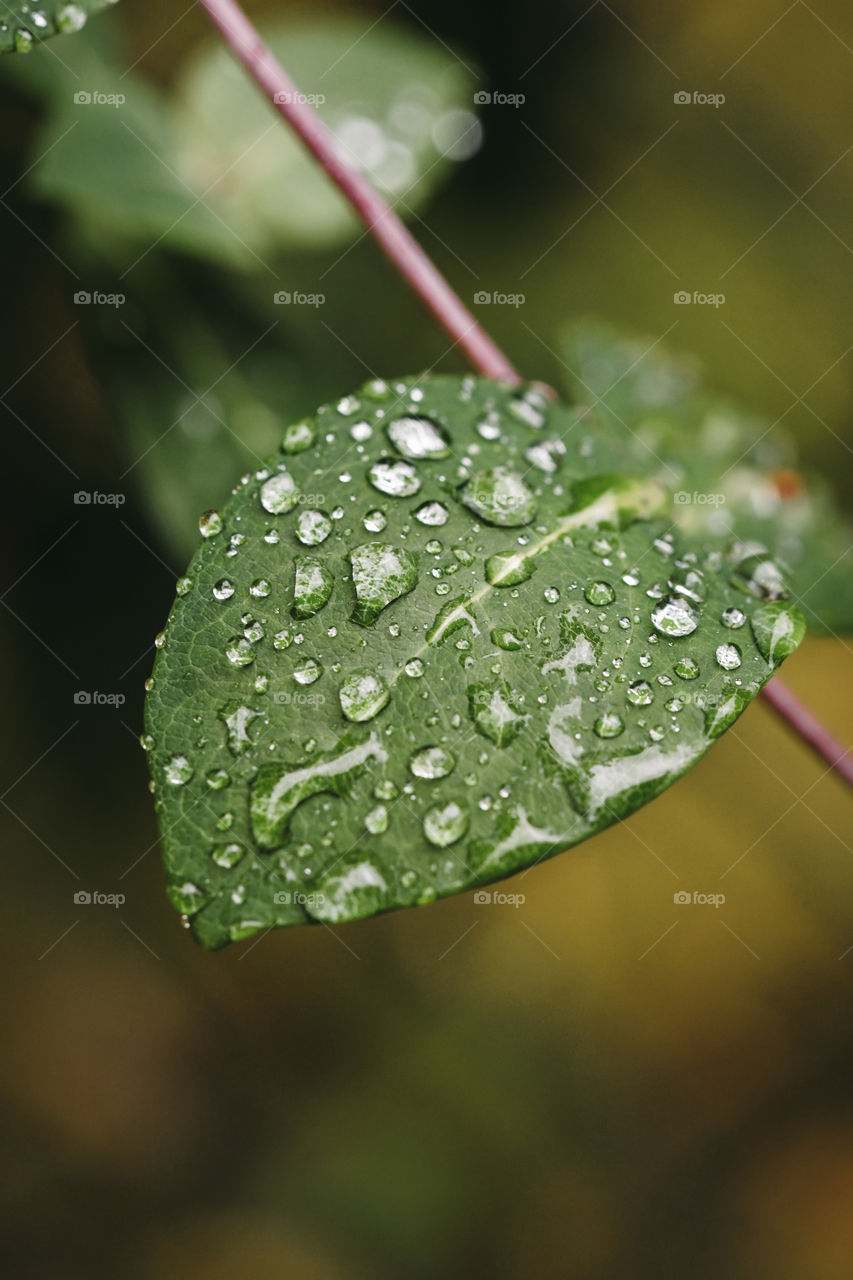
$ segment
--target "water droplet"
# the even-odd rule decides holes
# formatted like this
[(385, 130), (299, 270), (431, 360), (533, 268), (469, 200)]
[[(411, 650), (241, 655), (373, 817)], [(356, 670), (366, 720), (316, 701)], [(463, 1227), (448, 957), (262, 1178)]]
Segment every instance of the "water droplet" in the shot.
[(339, 690), (339, 696), (342, 712), (347, 719), (359, 723), (372, 719), (388, 704), (390, 692), (384, 680), (375, 672), (360, 670), (351, 673), (344, 681)]
[(219, 866), (225, 869), (230, 869), (237, 865), (244, 857), (245, 851), (242, 846), (236, 843), (230, 843), (223, 846), (217, 846), (211, 852), (212, 860)]
[(322, 544), (332, 531), (332, 521), (324, 511), (313, 509), (306, 509), (297, 517), (296, 530), (297, 539), (305, 545), (312, 546)]
[(507, 412), (518, 421), (535, 429), (539, 429), (544, 425), (548, 402), (540, 392), (533, 390), (527, 390), (512, 396), (507, 405)]
[(499, 647), (505, 650), (511, 651), (520, 650), (523, 646), (523, 640), (510, 630), (497, 628), (491, 631), (490, 636), (491, 641)]
[(250, 665), (255, 659), (252, 643), (246, 636), (234, 637), (229, 641), (225, 651), (228, 659), (233, 665), (241, 667)]
[(223, 769), (219, 768), (208, 772), (205, 779), (208, 787), (212, 790), (220, 790), (230, 783), (230, 775)]
[(742, 664), (741, 652), (737, 645), (730, 643), (724, 643), (716, 647), (715, 653), (716, 659), (719, 666), (727, 670), (732, 670), (737, 668)]
[(596, 720), (593, 727), (596, 734), (600, 737), (605, 739), (617, 737), (624, 731), (624, 723), (619, 716), (614, 713), (605, 713)]
[(415, 495), (421, 487), (421, 481), (411, 462), (401, 460), (391, 461), (382, 460), (372, 465), (368, 473), (368, 478), (373, 487), (384, 494), (394, 497), (410, 497)]
[(62, 33), (72, 33), (81, 30), (86, 23), (87, 19), (86, 12), (79, 6), (75, 4), (67, 4), (57, 12), (56, 19), (58, 30)]
[(389, 822), (388, 810), (384, 805), (380, 804), (369, 811), (364, 820), (364, 824), (367, 831), (371, 834), (382, 834), (387, 830)]
[(280, 515), (290, 511), (297, 502), (299, 494), (296, 484), (292, 476), (286, 471), (280, 471), (262, 484), (260, 491), (260, 501), (263, 508), (271, 514)]
[(507, 746), (518, 734), (528, 719), (521, 711), (522, 704), (519, 694), (504, 682), (495, 684), (478, 683), (468, 686), (467, 693), (470, 714), (478, 731), (501, 748)]
[(350, 437), (358, 443), (363, 443), (372, 436), (372, 428), (369, 423), (365, 421), (361, 421), (352, 425), (350, 429)]
[(386, 429), (389, 439), (396, 449), (407, 458), (416, 460), (448, 457), (450, 450), (449, 440), (445, 431), (429, 418), (422, 416), (405, 416), (387, 424)]
[(707, 591), (704, 577), (699, 570), (687, 568), (676, 568), (670, 577), (668, 585), (674, 594), (683, 596), (696, 603), (700, 604), (705, 600)]
[(680, 678), (690, 680), (698, 678), (700, 674), (700, 669), (697, 663), (692, 659), (688, 657), (684, 657), (677, 662), (674, 668), (675, 672)]
[(32, 50), (34, 39), (32, 33), (23, 28), (16, 31), (14, 40), (16, 53), (28, 53)]
[(260, 578), (252, 582), (249, 589), (251, 595), (257, 598), (265, 598), (270, 594), (271, 588), (270, 582), (266, 579)]
[(787, 598), (790, 594), (779, 566), (771, 559), (766, 551), (745, 555), (739, 560), (734, 569), (732, 580), (733, 584), (740, 587), (756, 598), (773, 601)]
[(755, 610), (751, 618), (751, 625), (754, 638), (761, 654), (771, 665), (775, 665), (791, 654), (801, 641), (805, 633), (805, 620), (800, 610), (784, 602), (772, 602)]
[(215, 599), (221, 601), (226, 600), (233, 596), (235, 589), (231, 581), (226, 578), (222, 578), (216, 583), (212, 589), (212, 593)]
[(348, 395), (340, 400), (336, 406), (338, 413), (344, 416), (350, 416), (356, 412), (361, 407), (358, 399), (353, 395)]
[(293, 641), (293, 636), (289, 629), (284, 629), (273, 635), (273, 647), (279, 651), (287, 649)]
[(458, 491), (458, 497), (463, 504), (487, 523), (502, 527), (518, 527), (531, 523), (536, 513), (537, 505), (535, 497), (520, 474), (501, 466), (475, 473)]
[(746, 621), (746, 614), (741, 610), (735, 607), (732, 607), (725, 610), (721, 616), (721, 621), (724, 626), (731, 629), (737, 629), (743, 626)]
[(463, 837), (469, 825), (469, 815), (457, 802), (451, 802), (443, 806), (436, 806), (427, 811), (424, 817), (424, 833), (427, 840), (432, 844), (439, 847), (448, 847)]
[(549, 603), (555, 603), (559, 601), (560, 597), (560, 593), (558, 589), (554, 587), (546, 589), (543, 593), (545, 600)]
[(413, 678), (418, 678), (424, 675), (424, 664), (419, 658), (415, 658), (406, 663), (404, 670), (407, 675)]
[(312, 557), (296, 557), (293, 602), (291, 612), (296, 619), (304, 619), (312, 616), (321, 610), (329, 599), (334, 585), (334, 578), (320, 561)]
[(652, 703), (654, 696), (652, 689), (648, 682), (642, 680), (632, 683), (626, 690), (626, 697), (629, 702), (636, 706), (645, 706)]
[(304, 420), (286, 427), (281, 443), (281, 450), (290, 454), (299, 453), (309, 448), (315, 442), (315, 428), (309, 420)]
[(322, 665), (313, 658), (308, 658), (303, 661), (299, 667), (294, 670), (293, 677), (299, 684), (304, 685), (312, 684), (318, 680), (322, 674)]
[(175, 786), (180, 786), (185, 784), (193, 777), (194, 769), (187, 757), (181, 754), (175, 754), (168, 762), (165, 767), (165, 777), (167, 782)]
[(677, 637), (686, 636), (696, 630), (700, 617), (698, 610), (683, 596), (675, 596), (662, 599), (651, 611), (651, 622), (657, 632), (668, 637)]
[(218, 512), (214, 510), (209, 510), (202, 515), (199, 520), (199, 527), (201, 534), (204, 538), (210, 538), (216, 536), (222, 531), (223, 525), (222, 518)]
[(447, 522), (449, 515), (447, 508), (441, 503), (437, 501), (423, 503), (414, 513), (416, 519), (422, 524), (429, 526), (442, 526)]
[(370, 626), (390, 603), (413, 590), (417, 582), (417, 572), (414, 560), (407, 551), (381, 543), (368, 543), (354, 549), (350, 554), (357, 605), (352, 617), (361, 626)]
[(432, 780), (445, 777), (452, 771), (456, 763), (456, 758), (451, 752), (440, 746), (433, 746), (422, 749), (414, 754), (409, 763), (409, 769), (417, 778)]
[(587, 585), (584, 590), (584, 596), (589, 603), (595, 606), (602, 606), (607, 605), (613, 602), (615, 598), (615, 593), (613, 588), (607, 581), (596, 581)]
[(192, 579), (186, 576), (183, 576), (176, 581), (176, 594), (181, 597), (186, 595), (191, 589), (193, 584)]
[(531, 557), (512, 551), (505, 551), (490, 556), (485, 563), (485, 575), (489, 584), (498, 587), (510, 587), (525, 581), (530, 578), (534, 570), (534, 566)]

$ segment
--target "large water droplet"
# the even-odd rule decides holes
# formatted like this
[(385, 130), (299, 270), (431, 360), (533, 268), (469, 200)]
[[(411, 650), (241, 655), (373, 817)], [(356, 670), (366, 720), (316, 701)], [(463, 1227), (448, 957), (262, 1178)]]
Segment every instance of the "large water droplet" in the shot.
[(294, 670), (293, 675), (294, 680), (301, 685), (308, 685), (317, 681), (322, 674), (323, 669), (320, 663), (313, 658), (306, 659)]
[(231, 637), (226, 647), (225, 653), (227, 658), (234, 666), (243, 667), (250, 665), (256, 659), (251, 640), (244, 636)]
[(737, 645), (730, 643), (724, 643), (717, 646), (715, 652), (716, 660), (719, 666), (727, 670), (732, 670), (737, 668), (742, 664), (741, 652)]
[(445, 777), (452, 771), (456, 763), (456, 758), (450, 751), (440, 746), (433, 746), (422, 749), (414, 754), (409, 763), (410, 770), (417, 778), (432, 780)]
[(351, 672), (339, 689), (339, 696), (342, 712), (347, 719), (358, 723), (368, 721), (377, 715), (389, 702), (390, 692), (386, 683), (378, 674), (365, 670)]
[(615, 593), (611, 584), (605, 581), (596, 581), (587, 585), (584, 590), (584, 596), (589, 603), (596, 606), (604, 606), (613, 602), (615, 598)]
[(223, 521), (221, 516), (216, 510), (209, 510), (202, 515), (199, 519), (199, 529), (203, 538), (210, 538), (216, 536), (222, 531), (223, 525)]
[(697, 628), (700, 618), (698, 610), (683, 595), (661, 599), (651, 611), (652, 626), (661, 634), (668, 637), (681, 637), (692, 633)]
[(296, 534), (299, 540), (305, 545), (312, 546), (322, 544), (332, 531), (332, 521), (324, 511), (313, 509), (305, 509), (298, 517), (296, 527)]
[(384, 494), (394, 497), (410, 497), (417, 493), (421, 486), (421, 480), (411, 462), (401, 460), (393, 461), (382, 460), (372, 465), (369, 470), (368, 477), (373, 487)]
[(499, 587), (507, 587), (516, 585), (530, 578), (534, 570), (532, 557), (512, 551), (498, 552), (490, 557), (485, 561), (485, 572), (487, 581), (492, 585)]
[(445, 431), (429, 418), (422, 416), (405, 416), (390, 422), (386, 428), (388, 436), (395, 448), (407, 458), (416, 460), (447, 457), (450, 452), (449, 440)]
[(311, 446), (315, 440), (315, 430), (313, 424), (307, 419), (288, 426), (285, 430), (281, 443), (282, 451), (292, 454), (302, 452)]
[(732, 607), (725, 610), (721, 616), (721, 621), (723, 625), (730, 629), (738, 629), (744, 625), (746, 621), (746, 614), (741, 610), (735, 607)]
[(641, 680), (633, 683), (626, 689), (626, 697), (629, 702), (636, 706), (642, 706), (649, 705), (653, 700), (654, 695), (650, 684), (645, 681)]
[(212, 593), (215, 599), (222, 601), (226, 600), (233, 596), (235, 589), (231, 581), (226, 578), (219, 579), (212, 589)]
[(518, 527), (531, 523), (536, 513), (537, 505), (535, 497), (520, 474), (505, 467), (499, 466), (475, 473), (458, 491), (458, 497), (463, 504), (487, 523), (503, 527)]
[(405, 550), (381, 543), (368, 543), (354, 549), (350, 556), (357, 603), (352, 619), (364, 626), (371, 626), (383, 609), (393, 601), (410, 592), (417, 584), (417, 570), (413, 557)]
[(773, 602), (756, 609), (751, 618), (751, 625), (754, 638), (761, 654), (771, 665), (775, 665), (791, 654), (801, 641), (805, 633), (805, 619), (798, 608), (783, 602)]
[(299, 497), (299, 492), (292, 476), (286, 471), (280, 471), (265, 481), (260, 490), (260, 501), (263, 508), (271, 514), (278, 515), (284, 514), (292, 509)]
[(193, 776), (194, 770), (187, 757), (181, 754), (172, 756), (165, 767), (165, 777), (167, 782), (175, 786), (184, 785)]
[(614, 713), (605, 713), (596, 720), (593, 727), (596, 734), (600, 737), (606, 739), (617, 737), (624, 731), (624, 723), (618, 715)]
[(451, 802), (443, 806), (435, 806), (424, 815), (424, 833), (427, 840), (432, 844), (439, 847), (448, 847), (462, 838), (468, 828), (469, 815), (457, 802)]
[(416, 519), (422, 524), (429, 526), (442, 526), (447, 522), (449, 515), (447, 508), (441, 503), (437, 501), (423, 503), (414, 513)]
[(312, 557), (296, 557), (292, 614), (297, 619), (308, 618), (317, 613), (329, 600), (334, 584), (333, 576), (320, 561)]

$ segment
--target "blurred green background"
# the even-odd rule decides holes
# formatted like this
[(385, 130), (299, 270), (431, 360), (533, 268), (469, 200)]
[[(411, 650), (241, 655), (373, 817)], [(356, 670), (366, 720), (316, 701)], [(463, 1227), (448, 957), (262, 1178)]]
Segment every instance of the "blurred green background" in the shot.
[[(217, 62), (198, 7), (125, 1), (76, 35), (0, 65), (3, 262), (2, 747), (4, 1054), (2, 1059), (4, 1250), (8, 1273), (28, 1277), (435, 1277), (756, 1277), (847, 1280), (852, 1250), (853, 865), (849, 797), (761, 705), (753, 707), (692, 774), (625, 824), (511, 882), (522, 906), (478, 906), (470, 896), (353, 925), (276, 933), (212, 956), (197, 950), (165, 899), (139, 735), (144, 678), (201, 510), (222, 500), (243, 468), (276, 444), (283, 423), (375, 376), (462, 364), (270, 117)], [(845, 3), (554, 3), (397, 3), (252, 4), (253, 17), (297, 26), (280, 38), (304, 91), (322, 94), (366, 166), (381, 170), (421, 241), (470, 304), (479, 290), (526, 296), (523, 306), (485, 306), (477, 313), (527, 375), (567, 387), (562, 328), (587, 313), (702, 357), (714, 382), (784, 425), (844, 498), (851, 476), (853, 142), (849, 132), (853, 17)], [(785, 678), (840, 735), (849, 740), (853, 657), (848, 640), (807, 638)], [(722, 907), (673, 904), (679, 890), (726, 894)], [(674, 305), (676, 291), (726, 294), (724, 306)], [(78, 891), (126, 895), (121, 908), (74, 903)], [(325, 295), (323, 305), (274, 303), (276, 291)], [(79, 292), (125, 295), (122, 305), (74, 303)], [(74, 102), (78, 93), (125, 94), (120, 106)], [(79, 690), (120, 695), (123, 705), (74, 702)], [(73, 501), (79, 491), (121, 495), (122, 504)]]

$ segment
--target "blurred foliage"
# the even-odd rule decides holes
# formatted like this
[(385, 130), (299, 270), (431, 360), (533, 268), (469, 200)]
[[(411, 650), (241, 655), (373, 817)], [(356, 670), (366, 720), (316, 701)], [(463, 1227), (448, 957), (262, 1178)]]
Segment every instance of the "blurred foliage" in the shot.
[[(125, 1), (76, 34), (0, 66), (4, 271), (2, 572), (2, 837), (5, 852), (3, 1142), (4, 1262), (17, 1277), (183, 1279), (264, 1273), (311, 1277), (655, 1277), (848, 1280), (851, 1251), (851, 895), (848, 796), (763, 707), (752, 708), (687, 779), (625, 823), (512, 883), (526, 904), (503, 912), (461, 898), (335, 930), (294, 930), (211, 957), (197, 953), (165, 900), (139, 733), (144, 678), (199, 509), (220, 501), (272, 419), (306, 411), (376, 375), (461, 362), (365, 239), (331, 249), (283, 248), (237, 269), (240, 243), (154, 162), (138, 190), (146, 146), (82, 106), (67, 136), (54, 131), (54, 93), (124, 91), (126, 121), (177, 170), (176, 88), (211, 41), (200, 7)], [(478, 87), (527, 95), (523, 108), (483, 107), (484, 147), (420, 208), (415, 233), (467, 300), (480, 289), (525, 293), (523, 308), (491, 306), (479, 315), (529, 377), (568, 378), (559, 332), (584, 314), (701, 356), (710, 384), (788, 432), (809, 482), (817, 466), (842, 498), (850, 491), (851, 360), (849, 91), (853, 20), (844, 0), (807, 4), (557, 3), (419, 1), (393, 9), (393, 25), (482, 69)], [(839, 735), (849, 736), (853, 667), (846, 643), (807, 637), (785, 678)], [(97, 131), (110, 164), (78, 156), (95, 187), (57, 200), (39, 193), (39, 171), (83, 129)], [(254, 17), (386, 29), (386, 4), (257, 0)], [(218, 417), (247, 442), (209, 471), (203, 436), (234, 440)], [(77, 888), (125, 892), (122, 910), (73, 904)], [(323, 309), (274, 307), (277, 289), (325, 293)], [(675, 107), (675, 90), (725, 92), (725, 108)], [(679, 289), (724, 292), (724, 307), (672, 307)], [(125, 292), (124, 308), (75, 307), (75, 291)], [(74, 706), (77, 689), (122, 691), (124, 707)], [(673, 905), (679, 889), (726, 893), (724, 908)], [(73, 505), (77, 489), (122, 493), (123, 508)], [(148, 192), (179, 225), (155, 247), (165, 219), (148, 211)], [(259, 368), (239, 360), (255, 342)]]

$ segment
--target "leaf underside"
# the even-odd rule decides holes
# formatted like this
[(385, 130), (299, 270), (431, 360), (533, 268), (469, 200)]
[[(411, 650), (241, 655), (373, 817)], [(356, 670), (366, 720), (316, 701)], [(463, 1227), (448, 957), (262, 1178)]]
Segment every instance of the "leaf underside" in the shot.
[(672, 500), (658, 482), (654, 457), (641, 467), (616, 429), (582, 411), (479, 378), (424, 377), (369, 385), (286, 432), (281, 452), (240, 483), (223, 511), (202, 518), (203, 540), (184, 578), (159, 646), (147, 699), (146, 734), (171, 900), (204, 946), (217, 947), (273, 926), (349, 920), (474, 888), (569, 848), (649, 801), (698, 760), (750, 701), (803, 636), (803, 623), (771, 558), (743, 545), (693, 540), (675, 526)]
[(0, 53), (13, 52), (28, 52), (36, 44), (59, 34), (66, 34), (78, 31), (84, 26), (89, 17), (110, 6), (117, 0), (76, 0), (72, 3), (60, 2), (39, 3), (35, 0), (10, 0), (4, 6), (0, 19)]

